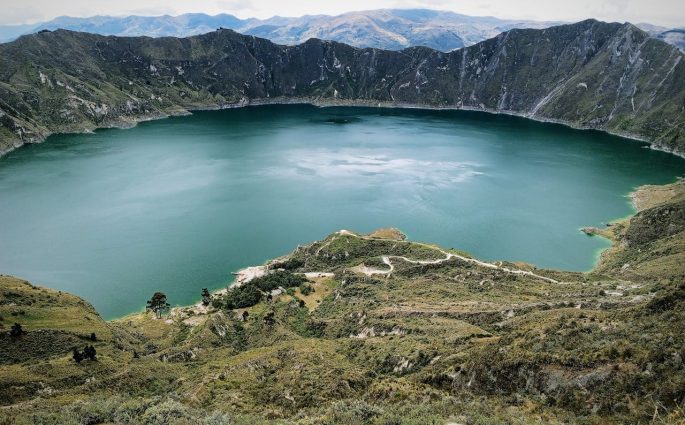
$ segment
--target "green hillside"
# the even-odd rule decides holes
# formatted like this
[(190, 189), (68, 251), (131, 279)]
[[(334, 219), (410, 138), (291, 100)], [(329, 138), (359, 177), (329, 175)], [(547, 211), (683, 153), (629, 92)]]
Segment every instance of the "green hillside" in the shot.
[[(176, 308), (158, 320), (153, 313), (139, 313), (111, 322), (103, 322), (88, 304), (74, 296), (34, 286), (13, 277), (0, 277), (0, 342), (0, 423), (34, 424), (99, 423), (192, 424), (302, 423), (307, 424), (581, 423), (585, 424), (680, 423), (685, 419), (684, 325), (685, 319), (685, 183), (640, 189), (635, 196), (640, 213), (601, 231), (615, 242), (593, 272), (577, 273), (537, 269), (527, 264), (484, 263), (459, 251), (405, 240), (399, 232), (388, 228), (368, 236), (342, 230), (266, 264), (267, 275), (248, 281), (227, 293), (215, 295), (211, 305)], [(73, 361), (71, 349), (91, 344), (97, 349), (97, 360)], [(24, 335), (9, 336), (13, 323), (21, 324)]]

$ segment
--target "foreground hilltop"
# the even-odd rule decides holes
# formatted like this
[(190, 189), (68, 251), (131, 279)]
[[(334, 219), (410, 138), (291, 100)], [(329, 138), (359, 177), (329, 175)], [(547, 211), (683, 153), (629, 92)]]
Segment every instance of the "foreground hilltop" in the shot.
[(647, 140), (662, 149), (685, 153), (685, 63), (682, 52), (629, 24), (611, 24), (591, 20), (539, 30), (512, 30), (486, 41), (448, 54), (422, 47), (395, 51), (354, 48), (343, 44), (313, 39), (296, 46), (279, 46), (269, 41), (224, 30), (187, 38), (108, 37), (62, 30), (25, 36), (0, 46), (0, 152), (6, 152), (24, 143), (39, 142), (53, 132), (86, 132), (99, 127), (132, 125), (136, 121), (181, 113), (200, 108), (218, 108), (268, 102), (307, 102), (317, 104), (404, 106), (472, 109), (521, 115), (535, 119), (555, 121), (582, 128), (593, 128)]
[[(398, 231), (384, 230), (365, 236), (342, 230), (270, 263), (234, 289), (214, 296), (211, 305), (176, 308), (159, 320), (150, 312), (105, 323), (86, 302), (70, 295), (32, 285), (12, 277), (0, 277), (0, 311), (3, 329), (0, 339), (0, 423), (190, 423), (413, 424), (436, 423), (682, 423), (685, 381), (684, 358), (685, 290), (685, 182), (669, 186), (644, 188), (636, 193), (637, 215), (601, 231), (616, 242), (592, 273), (573, 273), (537, 269), (527, 264), (485, 263), (458, 251), (405, 240)], [(97, 349), (97, 360), (73, 361), (70, 348), (91, 344)], [(8, 332), (16, 321), (25, 333), (13, 337)]]

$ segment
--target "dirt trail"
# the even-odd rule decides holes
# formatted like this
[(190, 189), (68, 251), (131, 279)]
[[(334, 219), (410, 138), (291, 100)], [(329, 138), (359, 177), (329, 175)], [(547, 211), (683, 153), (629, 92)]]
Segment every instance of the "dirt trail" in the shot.
[[(387, 239), (396, 243), (411, 243), (435, 250), (445, 255), (445, 258), (434, 260), (416, 260), (401, 256), (388, 255), (382, 257), (382, 262), (390, 268), (386, 270), (371, 268), (364, 266), (357, 267), (356, 270), (367, 275), (375, 275), (379, 274), (387, 276), (391, 275), (395, 268), (391, 259), (398, 259), (412, 264), (429, 265), (433, 265), (440, 264), (454, 258), (483, 267), (499, 270), (508, 273), (520, 275), (526, 275), (553, 283), (559, 283), (557, 280), (547, 277), (539, 275), (529, 271), (514, 269), (509, 268), (471, 258), (448, 252), (440, 248), (419, 242), (401, 241)], [(358, 235), (345, 230), (341, 230), (336, 234), (351, 236), (367, 240), (373, 239), (377, 240), (380, 238), (373, 238), (366, 236)], [(333, 239), (326, 244), (330, 244)], [(323, 248), (322, 246), (317, 253)]]

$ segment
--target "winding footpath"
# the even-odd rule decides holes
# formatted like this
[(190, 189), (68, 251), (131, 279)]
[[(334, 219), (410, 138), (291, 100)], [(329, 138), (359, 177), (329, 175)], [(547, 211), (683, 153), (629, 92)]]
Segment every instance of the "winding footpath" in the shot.
[[(412, 264), (425, 265), (435, 265), (443, 263), (454, 258), (483, 267), (501, 271), (512, 274), (529, 276), (552, 283), (558, 284), (560, 282), (551, 278), (539, 275), (529, 271), (514, 269), (509, 268), (448, 252), (440, 248), (419, 242), (401, 241), (363, 236), (345, 230), (337, 231), (337, 235), (345, 235), (367, 240), (382, 240), (399, 243), (411, 243), (435, 250), (445, 255), (445, 258), (434, 260), (416, 260), (401, 256), (396, 256), (392, 255), (382, 256), (382, 260), (389, 268), (386, 270), (370, 268), (365, 266), (358, 266), (355, 270), (367, 275), (383, 275), (388, 277), (393, 273), (395, 268), (392, 259), (401, 260)], [(331, 243), (335, 239), (331, 239), (328, 243), (319, 248), (316, 253), (317, 257), (321, 250)]]

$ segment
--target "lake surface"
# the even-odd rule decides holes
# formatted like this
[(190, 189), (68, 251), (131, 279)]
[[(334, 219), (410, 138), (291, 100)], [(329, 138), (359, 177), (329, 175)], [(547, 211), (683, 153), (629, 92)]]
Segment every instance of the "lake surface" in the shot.
[(583, 235), (578, 228), (597, 225), (633, 213), (627, 194), (639, 184), (666, 184), (685, 172), (685, 159), (643, 148), (643, 144), (596, 132), (582, 131), (510, 117), (471, 112), (348, 108), (322, 108), (294, 105), (200, 112), (193, 115), (143, 123), (130, 130), (100, 130), (94, 134), (54, 136), (41, 145), (26, 146), (0, 159), (0, 273), (16, 275), (36, 283), (77, 294), (92, 302), (106, 319), (140, 310), (155, 290), (164, 290), (173, 305), (197, 302), (202, 287), (217, 289), (232, 281), (231, 271), (266, 261), (342, 228), (364, 232), (391, 225), (402, 229), (410, 238), (465, 250), (482, 259), (526, 261), (544, 267), (583, 271), (590, 269), (608, 241)]

